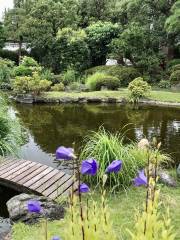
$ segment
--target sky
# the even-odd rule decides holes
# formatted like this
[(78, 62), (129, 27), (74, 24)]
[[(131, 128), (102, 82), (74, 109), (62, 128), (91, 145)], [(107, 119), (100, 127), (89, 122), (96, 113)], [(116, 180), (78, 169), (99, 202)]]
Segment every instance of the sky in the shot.
[(13, 0), (0, 0), (0, 20), (2, 20), (3, 13), (6, 7), (7, 8), (12, 8), (13, 6)]

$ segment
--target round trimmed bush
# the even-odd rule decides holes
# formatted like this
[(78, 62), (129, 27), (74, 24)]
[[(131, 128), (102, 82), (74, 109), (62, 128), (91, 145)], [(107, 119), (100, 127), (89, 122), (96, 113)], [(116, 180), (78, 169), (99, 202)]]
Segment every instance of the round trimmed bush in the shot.
[(176, 70), (178, 71), (174, 71), (171, 75), (170, 77), (170, 81), (172, 84), (176, 84), (180, 83), (180, 70)]
[(98, 72), (92, 75), (87, 78), (86, 84), (89, 89), (93, 91), (97, 90), (97, 91), (101, 90), (102, 87), (104, 87), (110, 90), (115, 90), (119, 88), (120, 84), (119, 79), (116, 77), (105, 74), (107, 73), (102, 73)]
[(135, 79), (129, 84), (128, 89), (130, 92), (130, 100), (132, 100), (134, 102), (138, 102), (140, 98), (147, 97), (149, 95), (151, 88), (151, 86), (140, 77), (139, 77)]

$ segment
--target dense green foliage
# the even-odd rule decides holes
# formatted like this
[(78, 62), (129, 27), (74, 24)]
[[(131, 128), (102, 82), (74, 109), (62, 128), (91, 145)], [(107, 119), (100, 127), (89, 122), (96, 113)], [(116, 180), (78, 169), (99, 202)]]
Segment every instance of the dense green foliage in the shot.
[(114, 66), (99, 66), (91, 68), (86, 71), (86, 74), (93, 74), (99, 72), (104, 73), (111, 76), (115, 77), (119, 79), (119, 86), (123, 87), (128, 86), (129, 83), (136, 78), (140, 76), (140, 73), (133, 67), (128, 67), (116, 65)]
[(5, 35), (4, 28), (1, 22), (0, 23), (0, 50), (4, 45), (5, 39)]
[(148, 83), (143, 80), (143, 78), (139, 77), (133, 80), (133, 81), (129, 83), (128, 89), (130, 92), (130, 100), (132, 100), (134, 102), (138, 102), (140, 98), (141, 98), (149, 96), (151, 88)]
[(180, 70), (177, 70), (173, 72), (170, 77), (170, 81), (172, 84), (176, 84), (180, 83)]
[(86, 28), (87, 38), (88, 45), (90, 49), (90, 52), (91, 62), (93, 66), (100, 65), (102, 65), (106, 63), (106, 59), (108, 51), (108, 45), (110, 44), (111, 40), (117, 36), (120, 31), (120, 28), (118, 24), (113, 24), (109, 22), (98, 22), (93, 24), (92, 24)]
[(10, 88), (10, 82), (12, 69), (14, 65), (15, 64), (11, 61), (6, 59), (1, 59), (0, 57), (0, 88), (4, 89), (9, 88)]
[(5, 101), (1, 96), (0, 98), (0, 155), (3, 156), (7, 155), (8, 154), (16, 154), (19, 149), (20, 146), (23, 142), (23, 136), (21, 127), (19, 122), (17, 118), (15, 120), (8, 111), (8, 107)]
[(90, 90), (94, 91), (98, 90), (97, 91), (101, 90), (102, 87), (106, 88), (110, 90), (117, 90), (120, 85), (119, 79), (116, 77), (109, 75), (105, 73), (102, 73), (98, 72), (94, 74), (89, 76), (86, 81), (86, 84)]
[(58, 83), (53, 86), (51, 88), (52, 91), (64, 91), (65, 88), (63, 83)]
[[(144, 75), (150, 75), (148, 81), (153, 82), (162, 80), (167, 77), (166, 69), (170, 60), (179, 56), (179, 44), (180, 32), (178, 23), (179, 19), (179, 0), (170, 1), (166, 0), (152, 2), (145, 0), (127, 0), (123, 1), (113, 0), (92, 0), (88, 1), (80, 0), (59, 0), (55, 1), (51, 0), (46, 1), (36, 0), (38, 1), (29, 0), (23, 1), (19, 4), (15, 3), (14, 8), (6, 12), (4, 23), (7, 37), (12, 40), (17, 40), (20, 45), (23, 41), (28, 42), (32, 50), (31, 53), (40, 63), (54, 70), (56, 74), (65, 71), (70, 67), (80, 72), (90, 67), (105, 64), (107, 57), (115, 57), (121, 65), (131, 64), (136, 68)], [(128, 85), (129, 81), (124, 85)]]
[(47, 90), (51, 88), (50, 87), (52, 83), (49, 81), (45, 79), (41, 79), (41, 77), (37, 72), (33, 72), (32, 75), (33, 76), (22, 76), (16, 77), (14, 81), (13, 82), (13, 90), (18, 93), (31, 93), (36, 96), (37, 95), (38, 95), (42, 92)]

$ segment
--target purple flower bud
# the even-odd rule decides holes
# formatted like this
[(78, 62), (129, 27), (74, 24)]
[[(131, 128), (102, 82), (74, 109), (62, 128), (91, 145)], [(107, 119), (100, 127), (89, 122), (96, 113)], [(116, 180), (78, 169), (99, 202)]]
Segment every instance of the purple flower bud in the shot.
[(139, 172), (138, 170), (139, 174), (133, 181), (134, 181), (134, 186), (148, 185), (147, 184), (147, 178), (144, 173), (144, 170), (140, 171)]
[(81, 165), (81, 173), (84, 174), (91, 175), (95, 175), (97, 172), (98, 168), (98, 164), (96, 160), (94, 159), (86, 159), (88, 160), (84, 160)]
[(87, 187), (89, 186), (84, 183), (83, 183), (81, 184), (80, 184), (79, 188), (79, 192), (82, 193), (86, 193), (90, 191), (89, 187)]
[(51, 239), (54, 240), (61, 240), (61, 238), (57, 236), (55, 236)]
[(122, 166), (122, 161), (120, 160), (115, 160), (107, 167), (105, 172), (108, 173), (113, 173), (111, 172), (117, 173), (121, 170)]
[(59, 147), (56, 151), (56, 159), (60, 160), (58, 159), (66, 160), (70, 160), (75, 157), (74, 153), (74, 149), (70, 148), (67, 148), (63, 146)]
[(39, 201), (35, 200), (29, 200), (27, 205), (28, 209), (28, 212), (33, 213), (40, 213), (41, 211), (41, 203)]

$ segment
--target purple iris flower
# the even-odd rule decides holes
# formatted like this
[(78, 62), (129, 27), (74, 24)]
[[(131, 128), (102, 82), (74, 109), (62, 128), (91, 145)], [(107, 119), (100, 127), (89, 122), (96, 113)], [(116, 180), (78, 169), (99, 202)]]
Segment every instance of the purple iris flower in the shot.
[(57, 236), (55, 236), (51, 239), (54, 240), (61, 240), (61, 238)]
[(108, 173), (113, 173), (111, 172), (117, 173), (121, 170), (122, 166), (122, 161), (120, 160), (115, 160), (107, 167), (105, 172)]
[(88, 187), (89, 186), (84, 183), (83, 183), (81, 184), (80, 184), (79, 188), (79, 192), (82, 193), (86, 193), (90, 191), (90, 188)]
[(60, 146), (56, 151), (56, 159), (70, 160), (75, 157), (74, 153), (74, 149), (70, 148), (67, 148), (63, 146)]
[(40, 213), (42, 208), (41, 207), (41, 203), (39, 201), (35, 200), (29, 200), (27, 205), (28, 209), (28, 212), (33, 213)]
[(148, 185), (147, 184), (147, 177), (145, 175), (144, 170), (140, 171), (139, 172), (138, 170), (139, 174), (133, 181), (134, 181), (134, 186)]
[(95, 175), (97, 172), (99, 166), (96, 160), (94, 159), (86, 159), (88, 160), (84, 160), (81, 165), (81, 173), (84, 174), (91, 175)]

